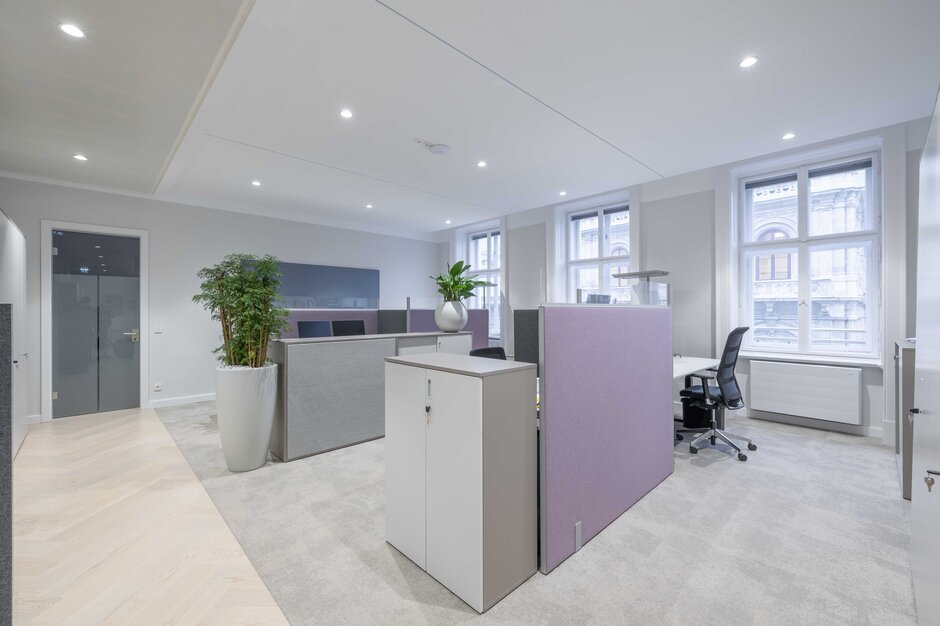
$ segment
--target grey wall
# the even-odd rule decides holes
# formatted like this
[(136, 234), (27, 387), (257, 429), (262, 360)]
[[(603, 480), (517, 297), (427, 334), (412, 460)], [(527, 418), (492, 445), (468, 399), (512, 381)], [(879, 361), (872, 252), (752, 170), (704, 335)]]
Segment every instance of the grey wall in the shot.
[[(427, 276), (438, 271), (440, 247), (435, 243), (260, 217), (135, 197), (4, 178), (0, 178), (0, 207), (25, 234), (27, 250), (27, 293), (28, 353), (40, 355), (40, 220), (45, 219), (146, 230), (150, 239), (150, 324), (163, 326), (164, 334), (150, 336), (150, 384), (163, 383), (163, 392), (150, 392), (150, 400), (159, 402), (200, 399), (214, 390), (213, 374), (216, 362), (210, 350), (219, 343), (219, 332), (207, 313), (190, 301), (199, 286), (195, 274), (201, 268), (214, 263), (227, 253), (273, 254), (284, 261), (380, 269), (382, 302), (403, 303), (406, 296), (432, 296), (435, 288)], [(30, 359), (28, 415), (40, 414), (40, 359)]]
[(507, 229), (507, 240), (508, 285), (505, 291), (508, 295), (509, 305), (512, 310), (536, 308), (542, 303), (544, 291), (544, 276), (546, 260), (546, 226), (543, 222), (523, 227)]
[(715, 193), (712, 189), (699, 192), (642, 203), (641, 236), (643, 243), (644, 269), (659, 269), (669, 271), (670, 275), (663, 280), (671, 285), (673, 317), (673, 351), (685, 355), (710, 355), (715, 353), (714, 336), (715, 320), (714, 291), (715, 262), (714, 253), (715, 240), (714, 231)]
[(12, 372), (12, 306), (8, 304), (0, 304), (0, 624), (12, 624), (12, 463), (13, 453), (12, 420), (13, 389)]

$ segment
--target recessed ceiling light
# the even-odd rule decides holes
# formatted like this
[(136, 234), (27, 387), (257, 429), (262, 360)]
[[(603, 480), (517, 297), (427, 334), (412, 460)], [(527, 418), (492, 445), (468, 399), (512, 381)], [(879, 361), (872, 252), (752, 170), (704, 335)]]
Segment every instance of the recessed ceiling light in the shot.
[(99, 249), (102, 247), (99, 245), (95, 245), (94, 247), (95, 249)]
[(60, 30), (69, 35), (76, 38), (85, 38), (85, 32), (77, 26), (73, 24), (69, 23), (63, 23), (59, 25)]
[(261, 186), (261, 182), (258, 180), (254, 180), (251, 184), (256, 187), (260, 187)]
[(451, 224), (451, 220), (449, 219), (447, 220), (445, 220), (445, 224)]
[(786, 132), (782, 137), (783, 140), (790, 140), (796, 137), (796, 134), (792, 132)]
[(743, 68), (747, 68), (755, 65), (758, 61), (758, 57), (754, 56), (746, 56), (739, 62), (739, 67)]
[(567, 195), (567, 192), (565, 191), (561, 191), (560, 193), (559, 191), (559, 196), (561, 196), (563, 197)]
[(353, 117), (353, 114), (351, 110), (347, 109), (344, 109), (340, 111), (340, 116), (346, 119), (349, 119)]
[(86, 161), (88, 160), (87, 156), (86, 156), (82, 154), (76, 154), (72, 156), (74, 157), (73, 158), (80, 161)]
[(99, 264), (103, 267), (106, 267), (106, 264), (104, 263)]
[(370, 209), (374, 208), (372, 204), (367, 204), (366, 203), (365, 208)]
[(486, 162), (481, 160), (477, 163), (477, 167), (481, 168), (485, 168), (487, 165), (487, 163)]
[(98, 255), (98, 258), (104, 258), (104, 256), (102, 255)]

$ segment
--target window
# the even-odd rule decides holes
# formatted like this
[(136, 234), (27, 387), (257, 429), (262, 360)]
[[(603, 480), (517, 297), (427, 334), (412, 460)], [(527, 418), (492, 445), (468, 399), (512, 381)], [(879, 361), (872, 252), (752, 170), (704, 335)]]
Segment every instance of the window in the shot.
[(626, 280), (613, 278), (612, 274), (630, 271), (630, 232), (629, 207), (621, 207), (573, 213), (568, 216), (568, 227), (569, 239), (567, 260), (569, 301), (576, 302), (579, 289), (582, 295), (582, 301), (587, 301), (587, 295), (601, 293), (611, 295), (611, 302), (625, 302), (630, 300), (630, 288)]
[(486, 281), (489, 285), (475, 289), (476, 295), (468, 301), (468, 308), (486, 308), (489, 312), (489, 339), (500, 339), (501, 335), (500, 297), (501, 241), (500, 232), (496, 230), (476, 233), (469, 236), (469, 263), (471, 267), (470, 274), (477, 276), (478, 280)]
[(879, 349), (880, 219), (874, 187), (873, 157), (802, 167), (772, 177), (743, 181), (741, 229), (739, 239), (742, 322), (752, 328), (746, 339), (746, 348), (772, 351), (839, 356), (877, 356)]

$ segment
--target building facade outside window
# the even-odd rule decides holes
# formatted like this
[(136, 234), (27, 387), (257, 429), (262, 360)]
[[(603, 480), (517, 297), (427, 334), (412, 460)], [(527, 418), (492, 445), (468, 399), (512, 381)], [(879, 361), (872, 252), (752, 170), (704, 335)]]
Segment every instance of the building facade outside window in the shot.
[(880, 349), (880, 218), (876, 180), (877, 155), (831, 163), (813, 164), (742, 182), (739, 239), (739, 285), (741, 300), (741, 322), (751, 327), (744, 346), (755, 350), (838, 356), (876, 357)]
[(489, 230), (481, 232), (473, 233), (468, 236), (470, 273), (477, 276), (478, 280), (486, 281), (489, 285), (475, 289), (475, 296), (470, 299), (467, 304), (468, 308), (486, 308), (489, 312), (489, 339), (498, 341), (501, 337), (501, 236), (499, 230)]
[(567, 253), (568, 302), (577, 302), (579, 289), (584, 302), (593, 294), (611, 295), (611, 302), (628, 302), (630, 298), (630, 288), (626, 280), (613, 278), (612, 274), (630, 271), (630, 218), (628, 205), (611, 208), (572, 212), (567, 217), (568, 238)]

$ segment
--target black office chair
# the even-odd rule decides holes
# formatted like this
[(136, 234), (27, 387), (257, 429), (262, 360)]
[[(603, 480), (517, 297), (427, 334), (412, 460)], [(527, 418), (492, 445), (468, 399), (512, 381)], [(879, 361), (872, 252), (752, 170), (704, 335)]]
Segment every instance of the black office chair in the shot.
[(506, 354), (503, 347), (495, 346), (497, 347), (488, 347), (471, 350), (469, 354), (471, 356), (503, 360), (506, 360)]
[(298, 336), (302, 338), (329, 337), (332, 336), (331, 325), (330, 321), (322, 320), (315, 320), (311, 321), (297, 321), (298, 331)]
[[(729, 335), (718, 366), (701, 372), (697, 372), (686, 378), (697, 378), (701, 381), (700, 385), (689, 386), (680, 392), (680, 396), (692, 406), (708, 411), (710, 415), (710, 423), (708, 427), (695, 429), (678, 429), (676, 433), (701, 433), (690, 444), (690, 453), (697, 454), (701, 442), (709, 439), (714, 446), (719, 439), (733, 448), (737, 453), (738, 460), (746, 462), (747, 456), (731, 438), (746, 442), (748, 450), (754, 451), (758, 448), (750, 439), (724, 431), (724, 411), (744, 408), (743, 396), (736, 380), (734, 372), (740, 347), (748, 327), (740, 327), (733, 330)], [(709, 385), (710, 380), (717, 381), (717, 387)], [(677, 434), (677, 439), (682, 440), (681, 434)]]

